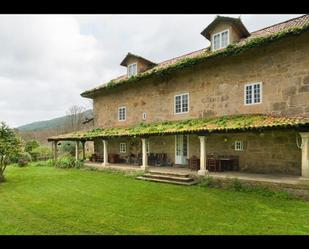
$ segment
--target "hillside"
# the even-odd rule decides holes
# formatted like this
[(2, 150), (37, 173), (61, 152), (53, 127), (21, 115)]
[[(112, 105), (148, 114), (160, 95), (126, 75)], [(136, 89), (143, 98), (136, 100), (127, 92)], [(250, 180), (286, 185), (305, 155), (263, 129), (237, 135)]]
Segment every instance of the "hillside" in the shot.
[[(56, 118), (49, 120), (43, 121), (39, 121), (31, 123), (17, 127), (20, 131), (39, 131), (56, 129), (61, 128), (66, 122), (68, 118), (68, 115), (57, 118)], [(85, 111), (85, 116), (89, 118), (93, 116), (93, 113), (91, 109)]]

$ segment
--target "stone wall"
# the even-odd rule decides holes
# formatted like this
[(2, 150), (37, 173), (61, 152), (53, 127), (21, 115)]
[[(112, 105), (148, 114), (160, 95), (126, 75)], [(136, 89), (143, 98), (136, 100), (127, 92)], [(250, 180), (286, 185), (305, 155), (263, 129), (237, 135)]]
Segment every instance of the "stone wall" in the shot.
[[(301, 175), (301, 150), (297, 148), (296, 143), (297, 132), (290, 130), (284, 131), (272, 131), (239, 133), (213, 134), (207, 136), (206, 149), (206, 154), (227, 155), (238, 155), (240, 170), (244, 172), (257, 173), (277, 173), (295, 175)], [(141, 138), (125, 138), (121, 139), (110, 139), (107, 152), (119, 154), (122, 156), (128, 155), (130, 152), (136, 154), (141, 152)], [(166, 153), (170, 162), (175, 162), (175, 136), (158, 136), (149, 138), (149, 148), (151, 153)], [(189, 135), (189, 157), (195, 156), (200, 157), (200, 143), (197, 135)], [(241, 140), (244, 144), (244, 151), (235, 151), (234, 145), (236, 140)], [(119, 146), (120, 142), (127, 142), (127, 153), (121, 154), (119, 150)], [(96, 151), (102, 154), (102, 141), (96, 141)]]
[[(173, 120), (237, 114), (256, 113), (299, 115), (309, 116), (309, 32), (296, 37), (291, 37), (264, 47), (254, 49), (238, 56), (212, 59), (204, 63), (174, 74), (166, 79), (150, 79), (113, 89), (94, 98), (95, 127), (111, 127), (132, 125), (142, 122), (142, 113), (147, 112), (147, 122), (152, 122), (166, 120)], [(253, 82), (263, 82), (263, 103), (254, 105), (244, 105), (244, 84)], [(189, 113), (174, 115), (174, 96), (187, 91), (190, 95)], [(119, 123), (117, 114), (119, 106), (127, 106), (127, 120)]]

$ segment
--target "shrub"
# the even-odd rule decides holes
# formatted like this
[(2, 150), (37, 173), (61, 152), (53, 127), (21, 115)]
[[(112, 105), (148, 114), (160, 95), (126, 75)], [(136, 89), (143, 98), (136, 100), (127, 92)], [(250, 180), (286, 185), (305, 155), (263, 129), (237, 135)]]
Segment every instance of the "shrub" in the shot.
[(199, 185), (203, 187), (214, 187), (215, 185), (213, 178), (214, 177), (208, 176), (204, 178), (201, 180), (201, 181)]
[(22, 167), (26, 165), (30, 162), (31, 162), (31, 155), (27, 152), (22, 152), (24, 153), (20, 153), (18, 157), (18, 165)]
[(244, 187), (240, 181), (236, 178), (234, 180), (233, 178), (232, 184), (232, 188), (236, 191), (241, 191), (245, 188)]
[(30, 153), (32, 157), (33, 161), (42, 160), (47, 160), (51, 158), (52, 158), (52, 151), (50, 147), (46, 146), (41, 146), (34, 148)]
[(81, 168), (79, 167), (83, 166), (83, 162), (81, 160), (77, 160), (73, 157), (63, 156), (56, 160), (55, 165), (56, 167), (63, 168)]

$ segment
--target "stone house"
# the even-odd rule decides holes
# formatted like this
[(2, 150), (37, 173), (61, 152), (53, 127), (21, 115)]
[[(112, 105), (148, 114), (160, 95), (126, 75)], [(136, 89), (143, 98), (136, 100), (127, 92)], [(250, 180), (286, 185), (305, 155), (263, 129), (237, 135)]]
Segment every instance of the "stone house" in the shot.
[(94, 123), (95, 129), (50, 137), (49, 141), (71, 140), (85, 142), (94, 140), (94, 151), (103, 157), (103, 165), (110, 163), (108, 154), (116, 154), (126, 162), (131, 154), (141, 154), (142, 159), (141, 168), (147, 170), (150, 153), (166, 153), (168, 167), (188, 167), (189, 159), (194, 156), (199, 159), (198, 173), (203, 176), (208, 170), (207, 159), (208, 155), (236, 156), (238, 160), (237, 171), (270, 174), (285, 174), (297, 176), (309, 177), (309, 14), (250, 33), (239, 18), (218, 16), (200, 33), (211, 42), (209, 47), (159, 63), (155, 63), (138, 55), (128, 53), (120, 64), (128, 69), (126, 74), (82, 93), (83, 97), (93, 99)]

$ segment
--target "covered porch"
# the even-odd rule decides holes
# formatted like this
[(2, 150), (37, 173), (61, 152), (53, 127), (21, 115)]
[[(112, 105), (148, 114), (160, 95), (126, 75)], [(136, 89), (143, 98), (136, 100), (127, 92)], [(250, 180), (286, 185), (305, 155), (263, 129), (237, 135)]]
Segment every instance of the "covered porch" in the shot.
[[(249, 173), (256, 178), (273, 181), (282, 180), (294, 181), (299, 178), (304, 179), (309, 179), (309, 121), (303, 118), (292, 118), (261, 115), (240, 115), (215, 118), (164, 122), (153, 124), (142, 124), (134, 127), (97, 129), (85, 132), (77, 132), (49, 138), (53, 145), (54, 159), (57, 159), (57, 142), (63, 140), (70, 140), (76, 142), (76, 159), (80, 159), (80, 145), (81, 147), (81, 159), (85, 160), (85, 141), (96, 141), (99, 145), (96, 152), (101, 155), (101, 161), (93, 164), (97, 167), (107, 167), (129, 169), (140, 171), (158, 170), (162, 171), (183, 171), (195, 175), (204, 176), (208, 174), (215, 176), (233, 176), (250, 178)], [(133, 163), (128, 158), (121, 163), (115, 161), (115, 143), (121, 151), (125, 147), (120, 144), (127, 144), (134, 140), (138, 145), (135, 151), (136, 159)], [(152, 166), (151, 155), (167, 153), (167, 159), (162, 165)], [(222, 170), (224, 161), (230, 161), (233, 156), (238, 156), (238, 164), (228, 170)], [(235, 141), (242, 141), (241, 139), (250, 141), (249, 145), (242, 143), (238, 145)], [(247, 151), (243, 150), (243, 146), (248, 146)], [(281, 163), (284, 166), (280, 172)], [(258, 165), (255, 170), (253, 165)], [(188, 138), (187, 142), (183, 141)], [(167, 141), (162, 143), (159, 141)]]

